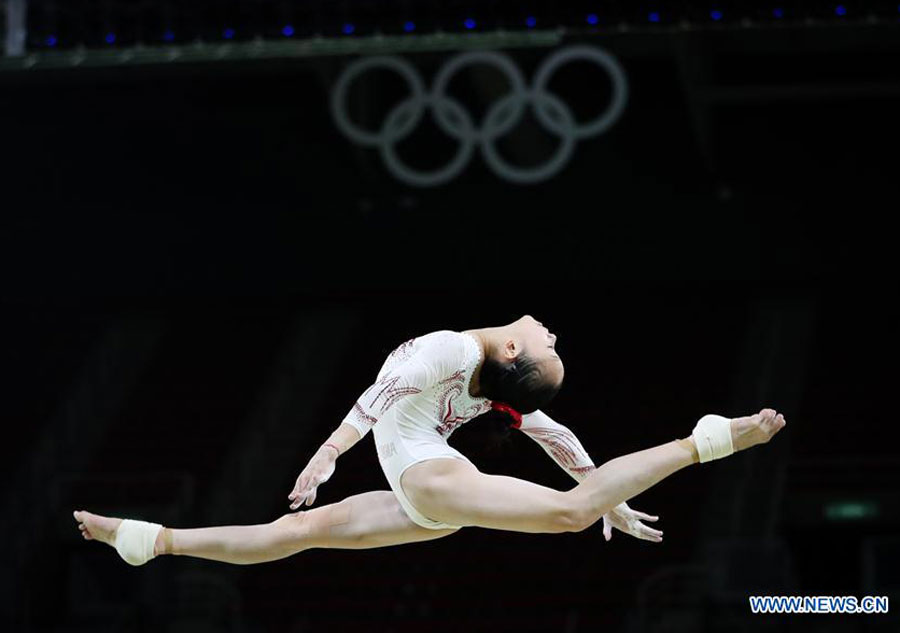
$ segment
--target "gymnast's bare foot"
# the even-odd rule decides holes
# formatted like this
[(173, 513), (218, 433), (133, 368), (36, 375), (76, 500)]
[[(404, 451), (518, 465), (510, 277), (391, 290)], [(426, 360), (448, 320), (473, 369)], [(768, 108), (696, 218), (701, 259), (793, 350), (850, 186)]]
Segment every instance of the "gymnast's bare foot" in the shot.
[(106, 517), (88, 512), (84, 511), (76, 511), (72, 514), (78, 522), (83, 537), (87, 540), (97, 540), (114, 547), (116, 532), (123, 519)]
[(761, 410), (758, 414), (734, 419), (731, 422), (732, 439), (734, 450), (739, 451), (755, 445), (767, 442), (787, 424), (783, 415), (772, 409), (765, 408)]
[[(76, 511), (72, 514), (78, 522), (83, 537), (87, 540), (98, 540), (115, 548), (116, 533), (123, 519), (98, 515), (85, 511)], [(160, 530), (154, 545), (153, 556), (171, 552), (171, 538), (167, 541), (166, 536), (172, 532), (165, 528)]]

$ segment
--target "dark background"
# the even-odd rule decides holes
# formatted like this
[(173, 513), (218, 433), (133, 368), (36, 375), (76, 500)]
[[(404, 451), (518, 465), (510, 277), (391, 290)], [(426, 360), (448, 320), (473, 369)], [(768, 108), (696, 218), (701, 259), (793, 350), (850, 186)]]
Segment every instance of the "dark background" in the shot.
[[(7, 630), (322, 631), (736, 631), (893, 631), (897, 615), (751, 616), (748, 595), (898, 595), (900, 558), (895, 396), (898, 312), (894, 261), (900, 50), (896, 20), (748, 28), (570, 29), (560, 44), (591, 44), (615, 54), (629, 76), (630, 96), (624, 116), (607, 134), (581, 142), (565, 171), (541, 185), (517, 186), (498, 179), (476, 155), (460, 178), (432, 190), (406, 187), (385, 171), (375, 150), (358, 148), (336, 130), (327, 107), (330, 88), (352, 55), (66, 69), (3, 67), (0, 79), (4, 158), (0, 238), (3, 321), (5, 515), (2, 589)], [(286, 497), (303, 466), (373, 379), (386, 354), (402, 341), (429, 331), (502, 325), (531, 313), (557, 333), (567, 372), (564, 388), (547, 412), (575, 432), (596, 462), (685, 436), (705, 412), (738, 417), (769, 405), (785, 413), (789, 426), (770, 445), (679, 473), (633, 500), (632, 507), (660, 515), (666, 541), (655, 545), (618, 534), (607, 544), (599, 524), (582, 533), (543, 536), (469, 528), (437, 541), (364, 551), (312, 550), (278, 562), (246, 567), (169, 556), (131, 569), (112, 550), (82, 541), (70, 512), (81, 509), (184, 527), (268, 522), (288, 511)], [(516, 433), (497, 447), (485, 421), (475, 420), (450, 439), (484, 471), (517, 476), (562, 490), (575, 485), (530, 439)], [(319, 489), (317, 506), (387, 486), (368, 437), (340, 459), (334, 477)], [(552, 85), (583, 121), (605, 103), (609, 84), (595, 67), (574, 63)], [(351, 91), (359, 119), (374, 128), (403, 87), (386, 74)], [(455, 147), (428, 120), (399, 149), (411, 163), (437, 166)], [(516, 164), (536, 164), (554, 141), (529, 117), (500, 148)], [(473, 113), (483, 113), (491, 97), (477, 87), (500, 81), (486, 69), (463, 71), (454, 86)], [(453, 50), (405, 54), (429, 80)], [(547, 48), (504, 49), (530, 78)], [(861, 510), (858, 518), (833, 516), (842, 503)], [(48, 55), (31, 39), (29, 55)]]

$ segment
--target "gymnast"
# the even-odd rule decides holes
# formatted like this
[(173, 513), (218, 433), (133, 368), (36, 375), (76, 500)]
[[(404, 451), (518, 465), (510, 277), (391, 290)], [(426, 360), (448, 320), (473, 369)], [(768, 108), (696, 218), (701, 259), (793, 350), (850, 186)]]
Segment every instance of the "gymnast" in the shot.
[[(702, 416), (690, 436), (616, 458), (596, 467), (574, 434), (540, 410), (552, 400), (562, 384), (565, 366), (555, 350), (556, 336), (529, 314), (508, 325), (464, 331), (436, 331), (405, 342), (388, 355), (374, 383), (362, 396), (301, 472), (288, 498), (290, 512), (266, 524), (179, 529), (144, 521), (106, 517), (78, 509), (73, 514), (84, 539), (110, 544), (130, 565), (141, 565), (159, 555), (172, 554), (237, 564), (252, 564), (278, 560), (312, 548), (366, 549), (442, 538), (468, 526), (532, 533), (581, 532), (603, 517), (603, 536), (609, 541), (613, 528), (641, 539), (660, 543), (663, 533), (644, 524), (659, 518), (631, 509), (625, 502), (684, 467), (724, 457), (770, 440), (786, 424), (783, 414), (764, 408), (758, 414), (732, 419), (716, 415)], [(538, 442), (547, 454), (579, 483), (563, 492), (518, 478), (484, 473), (446, 441), (457, 427), (493, 409), (510, 416), (511, 425)], [(372, 430), (380, 464), (391, 489), (353, 495), (336, 503), (309, 509), (315, 501), (318, 488), (333, 475), (338, 458)]]

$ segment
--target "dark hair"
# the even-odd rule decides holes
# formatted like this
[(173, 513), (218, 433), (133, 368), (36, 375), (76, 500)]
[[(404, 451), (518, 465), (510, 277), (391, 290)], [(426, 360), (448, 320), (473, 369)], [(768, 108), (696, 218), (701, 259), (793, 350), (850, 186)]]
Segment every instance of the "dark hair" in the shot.
[(506, 446), (511, 445), (512, 441), (511, 425), (515, 422), (511, 416), (497, 410), (492, 410), (479, 417), (479, 432), (483, 434), (482, 446), (486, 447), (487, 452), (495, 452), (502, 451)]
[(484, 361), (481, 368), (479, 379), (481, 395), (493, 401), (508, 405), (521, 414), (531, 413), (547, 405), (559, 391), (562, 383), (553, 383), (546, 378), (540, 364), (526, 354), (521, 354), (514, 362), (504, 363), (488, 357)]

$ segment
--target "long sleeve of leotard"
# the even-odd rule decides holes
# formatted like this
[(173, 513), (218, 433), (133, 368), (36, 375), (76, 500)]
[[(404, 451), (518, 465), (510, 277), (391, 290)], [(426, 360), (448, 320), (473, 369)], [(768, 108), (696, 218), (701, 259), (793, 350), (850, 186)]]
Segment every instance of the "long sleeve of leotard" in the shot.
[(353, 426), (363, 438), (380, 418), (402, 399), (419, 393), (460, 370), (466, 361), (466, 349), (463, 334), (450, 331), (442, 331), (406, 342), (391, 353), (381, 370), (376, 382), (361, 395), (343, 421)]
[(543, 412), (539, 410), (529, 414), (524, 414), (519, 429), (538, 443), (551, 458), (571, 476), (579, 482), (585, 479), (596, 467), (578, 439), (571, 430), (555, 421)]

